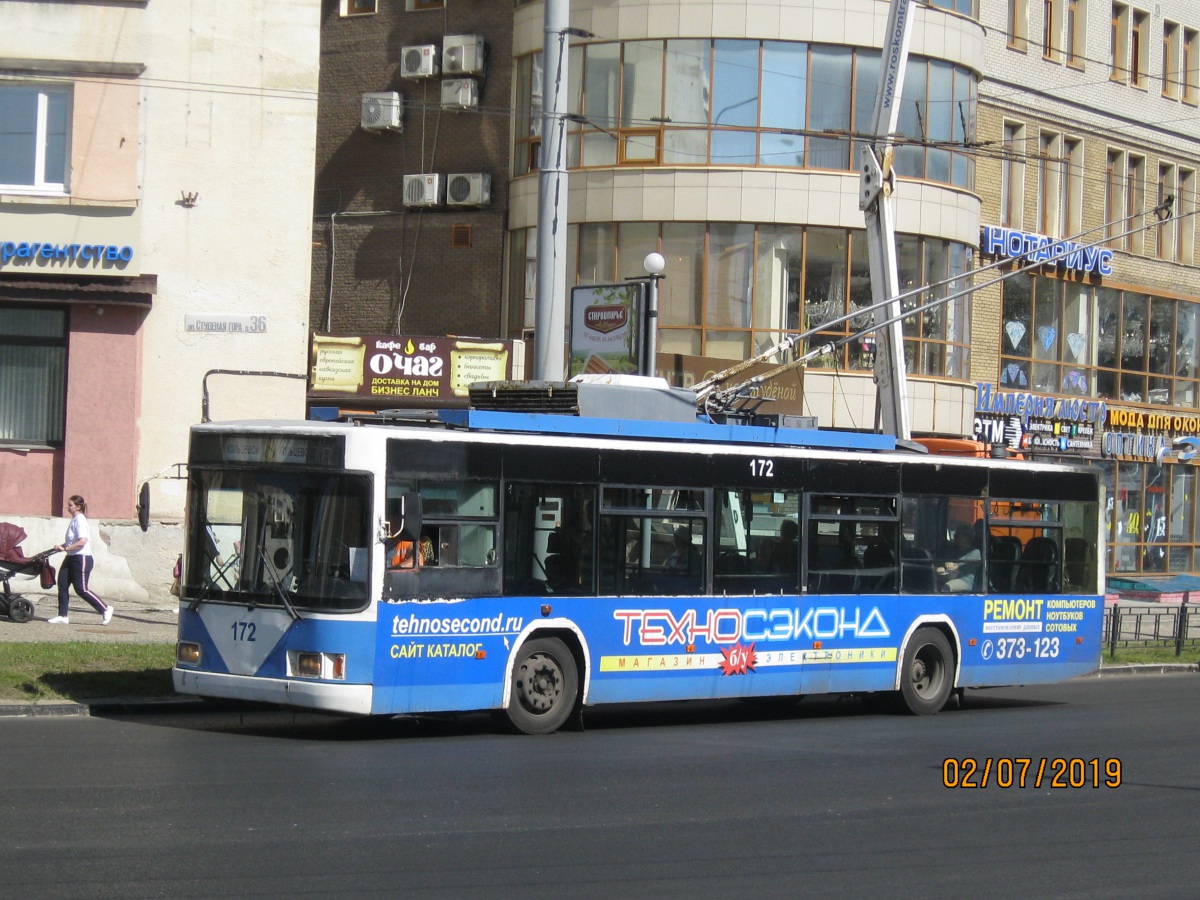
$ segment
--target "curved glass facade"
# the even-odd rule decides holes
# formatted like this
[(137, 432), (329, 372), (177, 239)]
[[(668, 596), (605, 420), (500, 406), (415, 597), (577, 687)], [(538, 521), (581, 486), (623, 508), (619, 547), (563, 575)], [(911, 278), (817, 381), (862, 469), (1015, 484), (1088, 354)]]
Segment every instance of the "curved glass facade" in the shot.
[[(839, 45), (736, 39), (681, 39), (593, 43), (569, 49), (568, 167), (725, 165), (857, 170), (856, 136), (869, 132), (878, 81), (880, 52)], [(911, 142), (898, 145), (894, 161), (899, 175), (973, 188), (974, 158), (960, 149), (974, 134), (978, 78), (968, 69), (945, 61), (912, 56), (906, 68), (899, 133)], [(517, 139), (514, 155), (514, 176), (536, 169), (541, 127), (543, 69), (541, 52), (516, 59)]]
[[(615, 283), (632, 274), (641, 274), (644, 255), (656, 249), (666, 258), (666, 277), (659, 283), (659, 351), (740, 360), (764, 350), (788, 334), (812, 329), (872, 304), (864, 231), (858, 230), (748, 223), (636, 222), (632, 223), (596, 223), (568, 226), (568, 284)], [(969, 331), (966, 298), (957, 298), (904, 321), (906, 369), (913, 374), (966, 378)], [(905, 310), (954, 291), (968, 272), (971, 249), (966, 244), (902, 234), (897, 238), (901, 286), (942, 283), (930, 293), (903, 301)], [(512, 231), (511, 297), (524, 297), (522, 320), (511, 322), (515, 334), (534, 325), (536, 229)], [(874, 366), (874, 338), (867, 334), (815, 359), (810, 366), (865, 370)], [(872, 314), (866, 310), (810, 339), (813, 348), (871, 327)]]

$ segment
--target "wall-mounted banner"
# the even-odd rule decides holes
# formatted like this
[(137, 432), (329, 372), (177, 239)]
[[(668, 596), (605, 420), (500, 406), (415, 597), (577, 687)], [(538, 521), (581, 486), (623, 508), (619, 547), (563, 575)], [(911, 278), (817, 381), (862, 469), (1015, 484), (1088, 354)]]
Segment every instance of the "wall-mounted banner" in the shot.
[(134, 249), (130, 246), (120, 246), (113, 244), (92, 244), (16, 241), (0, 240), (0, 267), (36, 266), (43, 268), (61, 269), (72, 272), (112, 269), (124, 270), (134, 259)]
[(993, 257), (1023, 259), (1029, 262), (1043, 262), (1066, 270), (1084, 274), (1097, 274), (1105, 276), (1112, 274), (1113, 251), (1102, 247), (1086, 247), (1068, 240), (1061, 240), (1034, 233), (1028, 233), (1004, 227), (987, 225), (981, 228), (980, 239), (980, 253)]
[(1194, 414), (1186, 415), (1169, 412), (1155, 412), (1132, 408), (1115, 407), (1108, 411), (1102, 450), (1104, 456), (1151, 462), (1195, 463), (1200, 450), (1200, 417)]
[(634, 281), (620, 284), (572, 287), (569, 370), (568, 378), (578, 374), (636, 373), (641, 371), (643, 323), (646, 286), (645, 282)]
[(310, 361), (309, 395), (312, 400), (354, 400), (378, 408), (413, 408), (466, 407), (469, 385), (479, 381), (520, 380), (525, 377), (524, 342), (436, 336), (344, 336), (313, 334)]
[(1094, 449), (1099, 425), (1104, 422), (1107, 409), (1105, 402), (1078, 398), (1065, 398), (1031, 393), (998, 390), (992, 383), (977, 383), (974, 429), (974, 438), (989, 444), (1002, 444), (1016, 451), (1047, 451), (1059, 453), (1087, 453)]

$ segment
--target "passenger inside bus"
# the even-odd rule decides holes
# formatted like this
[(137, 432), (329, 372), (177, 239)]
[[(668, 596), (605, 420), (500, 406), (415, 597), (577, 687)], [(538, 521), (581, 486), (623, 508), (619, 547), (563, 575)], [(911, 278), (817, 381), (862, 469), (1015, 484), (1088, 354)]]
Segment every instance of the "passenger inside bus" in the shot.
[(792, 519), (785, 519), (781, 522), (777, 545), (775, 549), (774, 560), (779, 572), (786, 574), (793, 575), (797, 574), (798, 548), (798, 526), (796, 521)]
[(956, 559), (945, 563), (936, 570), (943, 583), (944, 590), (951, 592), (968, 592), (973, 590), (976, 577), (981, 567), (981, 554), (976, 537), (976, 529), (964, 522), (956, 528), (954, 535), (954, 551)]
[(672, 550), (665, 560), (664, 567), (669, 571), (682, 574), (696, 574), (700, 571), (699, 560), (699, 555), (692, 541), (691, 529), (681, 525), (676, 528), (673, 534), (673, 546)]

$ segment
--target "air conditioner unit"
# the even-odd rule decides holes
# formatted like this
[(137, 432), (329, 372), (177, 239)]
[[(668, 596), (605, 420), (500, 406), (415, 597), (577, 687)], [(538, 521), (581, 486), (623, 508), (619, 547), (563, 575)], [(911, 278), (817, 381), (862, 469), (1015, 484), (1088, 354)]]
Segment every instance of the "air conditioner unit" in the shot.
[(466, 109), (473, 109), (478, 107), (478, 83), (473, 79), (446, 79), (441, 82), (441, 106), (445, 108)]
[(484, 70), (484, 41), (482, 35), (448, 35), (444, 37), (442, 59), (445, 74), (482, 74)]
[(362, 129), (375, 132), (390, 131), (403, 132), (402, 122), (403, 104), (401, 96), (396, 92), (375, 92), (361, 94), (360, 125)]
[(403, 46), (401, 58), (401, 76), (407, 78), (422, 78), (435, 76), (439, 74), (438, 61), (438, 49), (436, 45)]
[(490, 174), (482, 173), (462, 173), (447, 175), (447, 206), (487, 206), (490, 202)]
[(443, 185), (440, 176), (436, 174), (413, 174), (404, 176), (404, 205), (412, 207), (433, 207), (441, 205)]

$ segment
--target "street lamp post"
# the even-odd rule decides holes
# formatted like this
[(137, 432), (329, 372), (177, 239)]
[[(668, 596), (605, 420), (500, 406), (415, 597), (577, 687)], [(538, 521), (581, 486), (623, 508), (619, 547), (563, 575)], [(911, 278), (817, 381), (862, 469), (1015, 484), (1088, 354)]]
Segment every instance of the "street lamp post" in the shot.
[(648, 292), (645, 320), (646, 333), (644, 342), (645, 350), (642, 375), (656, 376), (657, 333), (658, 319), (658, 281), (664, 277), (665, 259), (660, 253), (652, 252), (645, 257), (643, 265), (647, 274)]

